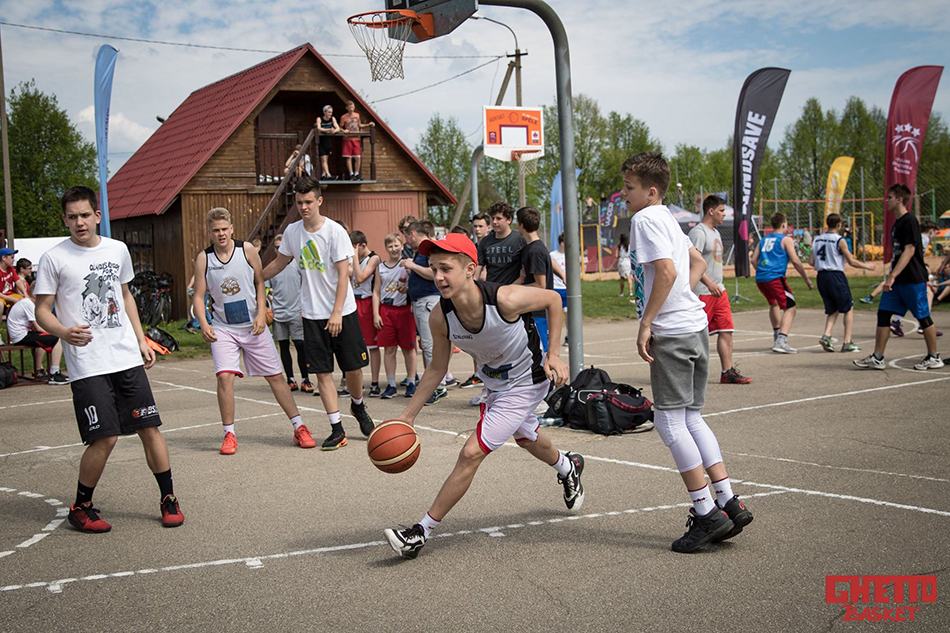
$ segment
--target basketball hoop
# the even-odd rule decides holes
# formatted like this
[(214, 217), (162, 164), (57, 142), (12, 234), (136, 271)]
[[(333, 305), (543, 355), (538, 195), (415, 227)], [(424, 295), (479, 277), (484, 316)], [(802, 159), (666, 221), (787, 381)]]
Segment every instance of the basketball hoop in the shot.
[(414, 32), (419, 39), (432, 38), (433, 24), (432, 16), (426, 14), (420, 15), (415, 12), (406, 10), (385, 10), (362, 13), (349, 17), (347, 21), (352, 34), (369, 61), (372, 81), (390, 80), (396, 78), (404, 78), (403, 67), (403, 53), (406, 42)]
[(518, 163), (519, 175), (534, 175), (537, 171), (538, 163), (541, 153), (541, 149), (534, 149), (530, 150), (511, 150), (511, 160)]

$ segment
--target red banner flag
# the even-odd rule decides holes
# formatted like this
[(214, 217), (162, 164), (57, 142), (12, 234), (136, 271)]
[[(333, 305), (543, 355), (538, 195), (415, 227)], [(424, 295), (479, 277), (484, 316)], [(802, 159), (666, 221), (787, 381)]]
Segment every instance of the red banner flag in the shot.
[[(903, 183), (914, 195), (918, 167), (934, 98), (942, 72), (943, 66), (920, 66), (907, 71), (898, 80), (893, 93), (888, 116), (886, 137), (885, 192), (892, 184)], [(892, 256), (891, 230), (895, 220), (885, 207), (883, 243), (885, 263), (890, 261)]]

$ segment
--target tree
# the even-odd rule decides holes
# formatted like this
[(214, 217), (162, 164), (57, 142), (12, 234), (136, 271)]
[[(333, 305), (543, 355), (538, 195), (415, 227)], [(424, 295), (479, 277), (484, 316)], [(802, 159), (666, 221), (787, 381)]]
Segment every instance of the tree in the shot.
[[(465, 135), (455, 118), (442, 119), (437, 112), (430, 118), (425, 132), (415, 148), (415, 152), (422, 161), (457, 198), (461, 195), (468, 174), (472, 149), (466, 140)], [(452, 208), (446, 207), (437, 207), (430, 211), (430, 217), (436, 224), (444, 224), (450, 220)]]
[(97, 190), (97, 157), (94, 145), (84, 139), (59, 105), (55, 95), (47, 95), (37, 89), (33, 81), (20, 84), (12, 90), (8, 101), (11, 174), (11, 187), (14, 215), (14, 228), (16, 237), (38, 237), (66, 235), (67, 231), (61, 219), (60, 197), (68, 187), (82, 185)]

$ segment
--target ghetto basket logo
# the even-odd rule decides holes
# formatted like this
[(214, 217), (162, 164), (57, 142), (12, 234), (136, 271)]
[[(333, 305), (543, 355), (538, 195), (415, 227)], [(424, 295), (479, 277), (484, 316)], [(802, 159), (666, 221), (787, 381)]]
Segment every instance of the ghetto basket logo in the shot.
[(845, 610), (841, 621), (865, 621), (869, 622), (888, 621), (899, 622), (915, 620), (919, 606), (913, 606), (922, 603), (936, 603), (937, 599), (936, 575), (827, 575), (825, 583), (825, 603), (843, 605)]
[(920, 138), (921, 132), (920, 128), (915, 127), (909, 123), (897, 125), (891, 140), (895, 150), (901, 154), (905, 154), (910, 150), (913, 154), (915, 162), (919, 160), (919, 146), (923, 140)]
[(237, 278), (233, 277), (226, 277), (221, 284), (221, 290), (223, 294), (230, 296), (235, 295), (241, 291), (241, 289)]

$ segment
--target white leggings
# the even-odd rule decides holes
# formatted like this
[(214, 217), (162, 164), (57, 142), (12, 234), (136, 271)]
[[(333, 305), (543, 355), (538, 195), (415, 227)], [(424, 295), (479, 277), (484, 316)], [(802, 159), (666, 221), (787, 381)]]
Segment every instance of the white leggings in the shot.
[(682, 408), (669, 410), (655, 410), (654, 415), (655, 427), (665, 445), (670, 449), (679, 472), (684, 473), (702, 465), (706, 468), (723, 461), (717, 439), (703, 418), (699, 410)]

